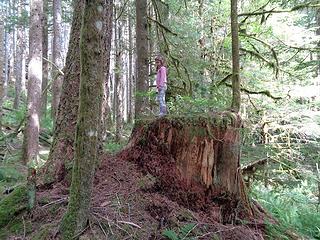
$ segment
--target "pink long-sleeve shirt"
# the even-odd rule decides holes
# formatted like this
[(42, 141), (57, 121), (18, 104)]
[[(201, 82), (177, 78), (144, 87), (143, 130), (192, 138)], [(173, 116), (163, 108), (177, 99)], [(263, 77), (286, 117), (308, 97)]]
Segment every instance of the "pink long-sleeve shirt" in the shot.
[(158, 69), (156, 79), (156, 83), (158, 90), (161, 86), (162, 88), (166, 83), (167, 85), (167, 78), (166, 67), (162, 66)]

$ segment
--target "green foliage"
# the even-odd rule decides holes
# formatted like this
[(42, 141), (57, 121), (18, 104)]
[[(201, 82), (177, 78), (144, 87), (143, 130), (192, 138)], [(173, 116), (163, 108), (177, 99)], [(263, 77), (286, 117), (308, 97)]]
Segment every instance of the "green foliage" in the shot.
[(169, 102), (168, 101), (167, 106), (170, 110), (170, 115), (185, 116), (198, 116), (200, 115), (205, 116), (210, 112), (216, 111), (220, 108), (221, 109), (224, 104), (220, 104), (217, 100), (218, 99), (202, 98), (194, 98), (187, 96), (176, 96), (175, 101), (173, 102)]
[(275, 235), (280, 234), (286, 235), (283, 232), (288, 231), (297, 232), (309, 239), (320, 239), (320, 215), (317, 208), (317, 200), (315, 194), (315, 186), (310, 186), (310, 182), (306, 181), (298, 187), (290, 189), (280, 187), (276, 189), (272, 188), (266, 188), (261, 185), (255, 186), (252, 194), (267, 210), (271, 212), (273, 216), (277, 218), (280, 224), (279, 226), (270, 225), (268, 233), (269, 239), (274, 239)]
[(196, 224), (192, 223), (190, 223), (181, 227), (178, 234), (173, 230), (169, 229), (170, 230), (163, 230), (165, 231), (161, 234), (165, 237), (166, 237), (171, 240), (184, 240), (182, 239), (188, 240), (195, 239), (189, 236), (194, 229), (196, 228)]
[(2, 181), (11, 182), (15, 182), (23, 179), (24, 175), (15, 168), (9, 166), (5, 166), (0, 168), (0, 182)]
[(124, 145), (123, 143), (107, 142), (104, 146), (106, 151), (111, 153), (115, 153), (120, 151), (123, 147)]

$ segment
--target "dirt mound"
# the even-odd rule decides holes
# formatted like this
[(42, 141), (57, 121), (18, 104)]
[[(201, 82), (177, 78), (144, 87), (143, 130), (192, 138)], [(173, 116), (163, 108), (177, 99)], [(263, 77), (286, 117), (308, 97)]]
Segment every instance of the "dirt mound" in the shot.
[[(171, 239), (164, 237), (174, 234), (183, 239), (253, 239), (263, 239), (263, 225), (253, 222), (240, 225), (222, 225), (217, 218), (219, 207), (214, 205), (208, 210), (189, 209), (187, 204), (180, 205), (180, 201), (173, 201), (170, 195), (164, 192), (168, 189), (161, 188), (156, 177), (139, 165), (127, 160), (128, 151), (124, 151), (117, 156), (103, 156), (99, 167), (96, 172), (93, 191), (91, 215), (88, 227), (79, 239), (112, 239), (119, 240), (130, 239), (149, 240)], [(38, 194), (39, 206), (37, 211), (30, 217), (34, 225), (30, 239), (40, 236), (44, 239), (57, 239), (57, 230), (62, 217), (67, 207), (67, 187), (60, 184), (55, 186), (50, 190), (43, 191)], [(153, 158), (161, 158), (156, 154)]]

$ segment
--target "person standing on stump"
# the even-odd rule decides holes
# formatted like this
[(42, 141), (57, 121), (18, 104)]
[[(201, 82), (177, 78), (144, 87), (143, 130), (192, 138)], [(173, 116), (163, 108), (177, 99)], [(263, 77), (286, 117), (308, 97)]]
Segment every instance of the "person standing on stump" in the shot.
[(160, 111), (159, 116), (163, 116), (167, 114), (167, 109), (165, 99), (165, 95), (167, 88), (167, 68), (166, 68), (164, 63), (164, 59), (162, 56), (158, 55), (155, 59), (156, 68), (157, 72), (156, 79), (156, 86), (158, 91), (158, 95), (157, 98), (159, 102)]

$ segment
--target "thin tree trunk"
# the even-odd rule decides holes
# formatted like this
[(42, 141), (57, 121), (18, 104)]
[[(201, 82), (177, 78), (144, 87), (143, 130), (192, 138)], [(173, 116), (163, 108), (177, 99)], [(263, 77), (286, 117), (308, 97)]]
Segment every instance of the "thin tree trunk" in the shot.
[[(320, 8), (316, 9), (316, 23), (317, 27), (316, 34), (318, 36), (320, 36), (320, 9), (318, 9)], [(317, 58), (319, 63), (318, 65), (317, 72), (317, 76), (319, 76), (320, 74), (320, 54), (318, 51)], [(318, 47), (320, 47), (320, 39), (318, 42)]]
[[(4, 22), (2, 21), (0, 21), (0, 69), (2, 70), (4, 67), (5, 61), (4, 63), (4, 59), (5, 53), (4, 55), (5, 49), (3, 43), (5, 29), (4, 28)], [(0, 134), (2, 134), (2, 123), (3, 111), (2, 106), (3, 108), (4, 92), (4, 75), (3, 71), (0, 71)]]
[[(61, 16), (62, 12), (61, 4), (61, 0), (53, 0), (53, 49), (52, 53), (53, 59), (53, 63), (60, 69), (64, 68), (63, 67), (63, 52), (62, 31), (62, 20)], [(55, 122), (58, 107), (60, 99), (62, 85), (63, 79), (56, 68), (54, 68), (53, 71), (53, 77), (52, 94), (53, 92), (52, 101), (52, 117)]]
[[(9, 81), (14, 82), (16, 81), (15, 76), (16, 57), (16, 26), (14, 25), (12, 29), (11, 53), (10, 64)], [(10, 9), (10, 16), (14, 18), (16, 18), (16, 13), (15, 9), (16, 5), (16, 0), (11, 1), (13, 2), (10, 1), (11, 4)]]
[(103, 95), (104, 73), (105, 66), (106, 36), (106, 5), (104, 0), (92, 0), (86, 2), (83, 14), (80, 45), (81, 53), (81, 71), (80, 94), (80, 101), (77, 126), (75, 146), (75, 156), (68, 209), (63, 219), (61, 227), (62, 233), (62, 239), (72, 239), (77, 233), (81, 233), (86, 226), (89, 218), (92, 186), (97, 159), (98, 147), (98, 135), (101, 122), (101, 107)]
[[(42, 88), (41, 113), (44, 117), (46, 115), (48, 94), (47, 86), (48, 84), (48, 61), (44, 60), (43, 60), (42, 67), (43, 78), (42, 81)], [(44, 5), (43, 13), (44, 11), (43, 18), (43, 29), (42, 35), (43, 33), (43, 40), (42, 38), (43, 44), (43, 59), (47, 59), (48, 59), (48, 9), (48, 0), (44, 0), (43, 7)]]
[(123, 33), (122, 29), (123, 25), (122, 21), (120, 19), (118, 22), (117, 30), (116, 53), (115, 65), (116, 64), (115, 70), (116, 68), (115, 77), (115, 104), (116, 108), (115, 110), (116, 116), (115, 114), (116, 124), (116, 131), (115, 138), (116, 142), (120, 142), (122, 134), (123, 124), (123, 102), (124, 100), (123, 95), (124, 91), (123, 86), (123, 63), (122, 59), (123, 55), (123, 46), (121, 37)]
[(136, 72), (137, 76), (136, 77), (136, 85), (135, 108), (135, 118), (136, 120), (141, 118), (143, 114), (144, 110), (147, 105), (146, 99), (145, 95), (148, 89), (148, 44), (147, 33), (148, 35), (147, 26), (147, 0), (135, 0), (136, 8), (136, 43), (137, 53)]
[[(132, 27), (132, 22), (131, 17), (132, 17), (129, 13), (128, 15), (128, 19), (129, 43), (129, 67), (128, 72), (129, 70), (128, 87), (128, 123), (131, 123), (133, 119), (132, 109), (132, 105), (133, 79), (132, 65), (133, 57), (133, 46)], [(130, 9), (129, 10), (130, 12)]]
[(30, 54), (28, 76), (28, 98), (27, 100), (28, 104), (27, 121), (24, 136), (24, 147), (23, 152), (24, 162), (28, 164), (29, 167), (28, 174), (29, 208), (33, 208), (35, 204), (35, 170), (34, 166), (38, 163), (39, 139), (39, 115), (41, 104), (41, 91), (42, 73), (38, 66), (42, 66), (42, 30), (41, 23), (43, 7), (42, 0), (32, 0), (30, 6), (30, 17), (29, 52)]
[[(15, 72), (16, 76), (15, 87), (15, 97), (13, 107), (14, 109), (18, 109), (20, 105), (20, 101), (22, 89), (22, 79), (23, 75), (22, 68), (24, 54), (24, 29), (23, 24), (22, 22), (18, 22), (17, 29), (17, 38), (16, 59), (15, 63), (16, 62), (15, 66), (16, 68)], [(21, 17), (23, 8), (24, 2), (25, 1), (21, 0), (18, 3), (18, 17)]]
[(232, 87), (233, 95), (231, 108), (236, 112), (239, 112), (240, 108), (241, 95), (240, 92), (240, 75), (239, 58), (240, 60), (239, 53), (239, 42), (238, 25), (237, 0), (231, 0), (231, 22), (232, 44)]
[[(112, 34), (112, 30), (113, 4), (113, 0), (109, 1), (107, 1), (107, 13), (111, 12), (112, 13), (107, 15), (106, 23), (106, 48), (105, 67), (104, 74), (105, 72), (104, 95), (102, 107), (102, 124), (100, 138), (102, 140), (104, 140), (106, 129), (110, 129), (112, 125), (112, 123), (111, 108), (108, 100), (109, 100), (110, 93), (109, 89), (110, 69), (110, 54), (111, 50)], [(104, 141), (100, 141), (101, 143)]]

